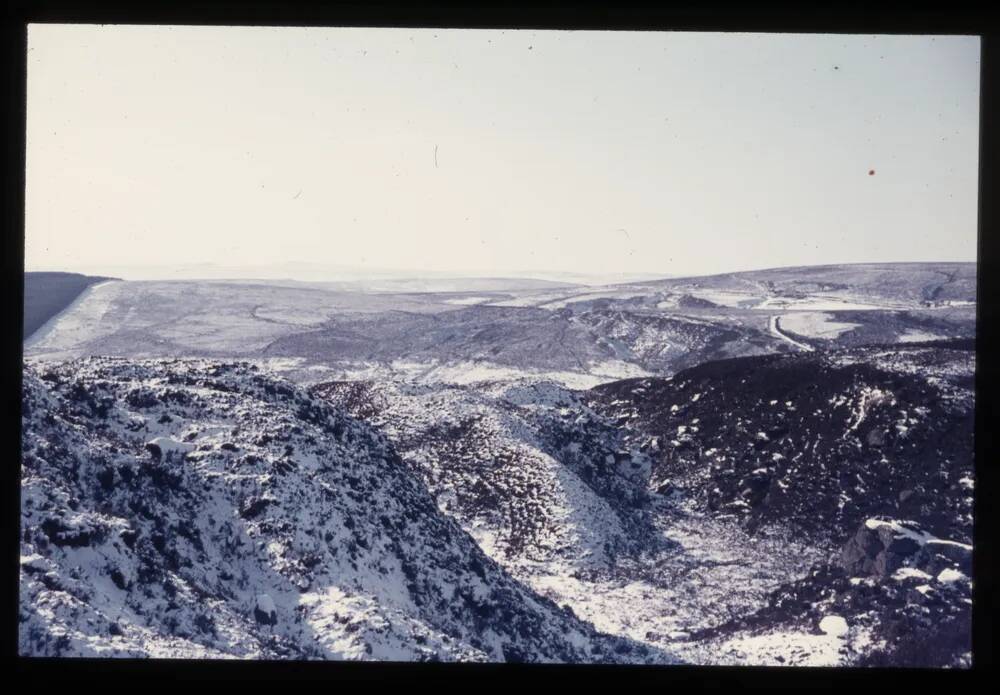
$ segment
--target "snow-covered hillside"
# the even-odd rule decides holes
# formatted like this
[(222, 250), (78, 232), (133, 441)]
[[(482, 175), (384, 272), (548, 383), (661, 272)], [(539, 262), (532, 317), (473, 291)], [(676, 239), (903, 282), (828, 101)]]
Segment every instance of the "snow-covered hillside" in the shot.
[(531, 661), (671, 661), (666, 653), (604, 634), (511, 579), (452, 520), (440, 514), (423, 484), (407, 470), (388, 441), (375, 430), (285, 382), (264, 375), (253, 365), (196, 361), (92, 359), (25, 369), (23, 428), (20, 652), (35, 655)]
[[(973, 499), (974, 354), (970, 343), (956, 342), (896, 348), (864, 348), (711, 362), (679, 373), (672, 379), (638, 379), (604, 385), (589, 392), (585, 402), (596, 411), (623, 424), (627, 445), (653, 448), (652, 489), (687, 500), (718, 523), (728, 518), (760, 536), (778, 527), (815, 552), (753, 610), (694, 633), (696, 654), (708, 655), (712, 663), (831, 664), (906, 666), (968, 666), (971, 658), (971, 614)], [(834, 635), (823, 628), (828, 617), (846, 625)], [(766, 559), (755, 556), (754, 565), (767, 566)]]
[[(899, 619), (923, 639), (934, 639), (927, 626), (938, 618), (955, 627), (951, 651), (927, 660), (963, 659), (968, 650), (967, 619), (972, 497), (972, 354), (965, 345), (953, 344), (734, 359), (691, 368), (670, 379), (641, 378), (612, 383), (581, 393), (536, 379), (485, 381), (469, 385), (415, 385), (404, 382), (334, 382), (317, 385), (312, 391), (385, 431), (408, 466), (425, 480), (441, 511), (455, 518), (491, 557), (526, 584), (593, 621), (598, 628), (670, 650), (686, 660), (702, 663), (847, 664), (877, 658), (883, 649), (898, 653)], [(894, 547), (891, 561), (865, 536), (861, 560), (851, 544), (880, 518), (906, 519), (946, 555)], [(802, 611), (782, 597), (811, 593), (819, 598)], [(871, 570), (887, 562), (912, 570), (900, 577)], [(820, 627), (828, 617), (850, 628), (829, 636)], [(921, 576), (929, 588), (909, 596), (906, 582)], [(956, 572), (957, 583), (934, 578)]]
[(642, 452), (625, 450), (621, 432), (581, 404), (576, 393), (549, 382), (498, 382), (482, 382), (472, 387), (415, 386), (407, 383), (333, 382), (313, 387), (315, 393), (384, 430), (410, 468), (424, 480), (443, 512), (454, 515), (491, 555), (510, 566), (526, 565), (559, 566), (565, 573), (610, 565), (618, 555), (655, 543), (641, 514), (652, 464)]

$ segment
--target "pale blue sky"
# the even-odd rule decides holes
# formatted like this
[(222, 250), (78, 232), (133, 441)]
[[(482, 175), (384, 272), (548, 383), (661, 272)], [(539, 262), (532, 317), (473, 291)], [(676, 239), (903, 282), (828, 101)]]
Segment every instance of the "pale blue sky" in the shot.
[(188, 263), (247, 264), (306, 262), (354, 266), (500, 274), (511, 271), (642, 272), (681, 275), (764, 267), (835, 262), (975, 260), (977, 212), (979, 41), (976, 37), (940, 37), (399, 29), (151, 27), (32, 25), (29, 29), (26, 242), (27, 269)]

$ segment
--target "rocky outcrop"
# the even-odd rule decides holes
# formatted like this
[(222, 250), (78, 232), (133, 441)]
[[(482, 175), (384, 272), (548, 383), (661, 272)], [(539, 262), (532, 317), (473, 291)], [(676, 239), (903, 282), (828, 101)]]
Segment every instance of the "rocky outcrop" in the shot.
[(912, 569), (929, 578), (945, 570), (967, 573), (971, 572), (972, 547), (966, 544), (936, 538), (912, 521), (903, 521), (884, 518), (873, 518), (867, 520), (843, 547), (839, 557), (839, 564), (853, 576), (865, 577), (869, 576), (882, 579), (892, 576), (902, 569)]

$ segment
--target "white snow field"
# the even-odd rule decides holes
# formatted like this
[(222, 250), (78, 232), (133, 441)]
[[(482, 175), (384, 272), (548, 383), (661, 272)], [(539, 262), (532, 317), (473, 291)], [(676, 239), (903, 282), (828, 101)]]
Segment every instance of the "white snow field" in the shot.
[(861, 325), (856, 323), (839, 322), (831, 314), (820, 312), (791, 312), (780, 316), (781, 327), (796, 334), (809, 337), (828, 339), (836, 337)]
[(948, 336), (916, 330), (911, 330), (898, 337), (899, 342), (906, 343), (939, 340), (947, 338)]

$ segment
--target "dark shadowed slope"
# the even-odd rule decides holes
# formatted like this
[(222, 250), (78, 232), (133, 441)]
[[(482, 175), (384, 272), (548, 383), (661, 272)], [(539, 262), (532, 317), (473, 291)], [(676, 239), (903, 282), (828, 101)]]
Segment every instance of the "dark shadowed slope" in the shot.
[(788, 634), (853, 634), (858, 653), (849, 663), (891, 666), (968, 666), (971, 658), (970, 631), (972, 571), (973, 444), (975, 355), (970, 341), (939, 341), (905, 346), (883, 346), (727, 360), (703, 364), (666, 379), (638, 379), (603, 385), (588, 392), (588, 404), (606, 416), (615, 418), (630, 432), (625, 441), (653, 457), (652, 487), (661, 495), (688, 500), (717, 519), (730, 518), (758, 531), (781, 526), (828, 554), (828, 559), (773, 592), (760, 610), (695, 633), (694, 638), (713, 654), (733, 647), (762, 663), (787, 663)]
[(603, 385), (590, 391), (589, 405), (627, 426), (631, 445), (651, 452), (654, 460), (652, 486), (672, 486), (701, 501), (710, 509), (745, 519), (752, 526), (762, 523), (790, 523), (808, 534), (842, 543), (865, 519), (881, 513), (919, 519), (932, 533), (971, 541), (971, 483), (973, 470), (974, 354), (966, 341), (920, 345), (855, 348), (841, 351), (777, 355), (710, 362), (678, 373), (671, 379), (637, 379)]
[(67, 307), (88, 287), (94, 284), (111, 278), (60, 272), (24, 272), (24, 314), (22, 339), (28, 338), (47, 321)]

